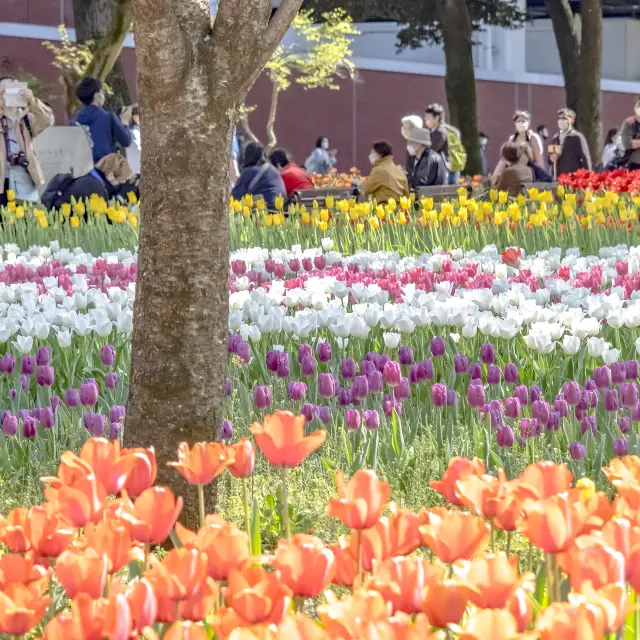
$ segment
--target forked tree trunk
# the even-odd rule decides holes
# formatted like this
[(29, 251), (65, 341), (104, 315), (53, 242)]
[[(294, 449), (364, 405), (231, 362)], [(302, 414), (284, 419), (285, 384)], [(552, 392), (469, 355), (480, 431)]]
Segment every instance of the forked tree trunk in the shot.
[(437, 9), (443, 39), (445, 58), (445, 87), (449, 113), (449, 121), (460, 130), (462, 141), (467, 152), (467, 163), (463, 173), (472, 175), (480, 174), (482, 170), (477, 121), (475, 77), (472, 50), (472, 24), (465, 0), (438, 0)]
[(278, 85), (272, 81), (271, 101), (266, 125), (267, 141), (267, 145), (266, 150), (267, 154), (270, 154), (277, 144), (277, 138), (275, 132), (275, 123), (277, 111), (279, 92)]
[[(158, 460), (158, 483), (167, 485), (186, 499), (182, 522), (197, 529), (198, 513), (195, 488), (187, 486), (166, 463), (176, 458), (179, 442), (211, 441), (218, 437), (222, 416), (223, 390), (227, 364), (229, 235), (229, 174), (232, 132), (237, 113), (249, 89), (298, 10), (301, 0), (284, 0), (268, 27), (272, 0), (220, 0), (216, 20), (211, 29), (209, 0), (135, 0), (136, 44), (141, 111), (143, 196), (133, 335), (131, 383), (124, 440), (127, 446), (155, 446)], [(205, 492), (207, 513), (215, 507), (215, 486)]]

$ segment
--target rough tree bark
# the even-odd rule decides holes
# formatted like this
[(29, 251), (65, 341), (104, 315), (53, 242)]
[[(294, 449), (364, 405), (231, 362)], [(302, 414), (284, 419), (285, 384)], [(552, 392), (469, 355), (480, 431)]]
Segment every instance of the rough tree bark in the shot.
[[(212, 28), (208, 0), (135, 0), (136, 45), (142, 126), (142, 168), (144, 197), (142, 209), (132, 348), (131, 386), (128, 404), (125, 437), (126, 446), (155, 446), (158, 460), (158, 480), (186, 498), (182, 520), (187, 526), (198, 527), (197, 493), (165, 464), (176, 457), (179, 443), (211, 440), (219, 437), (224, 382), (227, 366), (229, 234), (229, 171), (233, 125), (246, 94), (279, 43), (301, 5), (302, 0), (284, 0), (270, 21), (272, 0), (220, 0)], [(215, 487), (205, 492), (207, 513), (215, 508)]]
[(276, 119), (279, 91), (277, 84), (272, 81), (271, 101), (266, 125), (267, 143), (266, 151), (268, 155), (275, 147), (277, 143), (277, 138), (275, 132), (275, 119)]
[(122, 65), (118, 59), (125, 39), (131, 28), (133, 13), (132, 0), (73, 0), (75, 25), (77, 42), (81, 43), (91, 40), (95, 42), (95, 55), (87, 73), (109, 83), (113, 93), (108, 99), (108, 106), (114, 107), (129, 104), (130, 96)]
[(472, 52), (472, 26), (468, 8), (464, 0), (437, 0), (437, 11), (441, 29), (445, 56), (445, 87), (449, 112), (449, 121), (460, 130), (463, 143), (468, 155), (465, 173), (473, 175), (481, 173), (481, 161), (478, 132), (476, 105), (475, 77)]

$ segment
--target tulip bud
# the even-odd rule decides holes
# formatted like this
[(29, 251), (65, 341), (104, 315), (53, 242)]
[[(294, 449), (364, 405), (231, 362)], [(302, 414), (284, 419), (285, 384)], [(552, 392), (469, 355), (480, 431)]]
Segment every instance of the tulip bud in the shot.
[(627, 275), (629, 270), (628, 262), (622, 261), (616, 261), (615, 266), (617, 274), (622, 277)]
[(431, 392), (431, 401), (434, 406), (438, 407), (442, 407), (446, 405), (447, 401), (447, 386), (441, 383), (437, 383), (432, 385)]
[(617, 419), (617, 423), (619, 427), (621, 433), (625, 435), (629, 434), (631, 431), (631, 418), (628, 416), (622, 416)]
[(33, 439), (36, 435), (36, 420), (32, 417), (28, 417), (23, 420), (23, 434), (24, 438), (29, 439)]
[(222, 420), (221, 427), (221, 439), (226, 441), (230, 440), (233, 436), (233, 426), (232, 421), (226, 419)]
[(317, 355), (320, 362), (326, 363), (332, 360), (332, 356), (331, 345), (327, 342), (320, 342), (317, 346)]
[(495, 348), (493, 344), (483, 344), (481, 347), (481, 358), (484, 364), (493, 364), (495, 360)]
[(80, 390), (80, 400), (82, 405), (87, 406), (93, 406), (97, 403), (98, 397), (99, 392), (98, 387), (95, 381), (90, 379), (82, 383)]
[(53, 428), (54, 424), (54, 414), (53, 410), (49, 407), (42, 407), (39, 412), (38, 419), (41, 425), (45, 429), (49, 429)]
[(482, 380), (482, 365), (479, 363), (471, 363), (468, 369), (469, 375), (471, 380)]
[(487, 371), (487, 381), (489, 384), (496, 385), (500, 384), (501, 378), (501, 370), (499, 366), (495, 365), (489, 365)]
[(533, 438), (539, 434), (539, 425), (538, 420), (534, 418), (530, 419), (525, 418), (521, 421), (520, 425), (520, 429), (521, 435), (525, 438)]
[(298, 259), (292, 259), (288, 261), (288, 265), (291, 271), (295, 273), (297, 273), (300, 269), (300, 260)]
[(284, 264), (282, 263), (276, 263), (274, 267), (274, 275), (278, 278), (284, 278), (284, 277), (286, 273), (286, 268)]
[(67, 407), (73, 407), (80, 406), (81, 402), (80, 397), (80, 392), (76, 388), (71, 388), (66, 391), (65, 396), (65, 403)]
[(573, 460), (579, 461), (584, 459), (586, 453), (584, 445), (579, 442), (572, 442), (569, 447), (569, 452)]
[(374, 362), (378, 371), (383, 372), (385, 367), (386, 363), (390, 361), (390, 357), (386, 354), (382, 354), (380, 355), (376, 355)]
[(565, 381), (563, 385), (563, 393), (568, 404), (572, 406), (577, 405), (580, 399), (581, 395), (581, 389), (579, 384), (575, 381)]
[(410, 347), (404, 346), (398, 349), (398, 359), (401, 365), (411, 365), (413, 362), (413, 351)]
[(243, 363), (248, 363), (250, 360), (250, 349), (249, 345), (246, 341), (242, 340), (237, 345), (236, 353), (237, 355)]
[(569, 413), (568, 404), (563, 395), (562, 394), (558, 394), (555, 399), (554, 404), (554, 409), (559, 413), (561, 418), (568, 417)]
[(391, 360), (385, 363), (383, 371), (383, 378), (385, 383), (392, 388), (396, 387), (401, 384), (403, 378), (400, 366), (397, 362)]
[(333, 375), (330, 373), (321, 373), (318, 377), (318, 391), (323, 397), (328, 399), (332, 398), (335, 394), (335, 387)]
[(287, 384), (287, 393), (289, 400), (297, 402), (301, 401), (305, 396), (307, 391), (307, 387), (305, 383), (299, 382), (291, 382)]
[(361, 375), (355, 377), (353, 382), (352, 389), (352, 397), (359, 400), (363, 400), (367, 397), (369, 390), (369, 385), (366, 376)]
[(532, 403), (532, 416), (537, 419), (540, 423), (546, 424), (548, 420), (549, 416), (549, 404), (541, 400), (537, 400)]
[(399, 417), (402, 413), (402, 403), (398, 402), (392, 398), (383, 400), (383, 411), (387, 417), (392, 417), (394, 410)]
[(616, 362), (611, 364), (611, 379), (614, 384), (620, 384), (626, 380), (626, 367), (625, 363), (620, 362)]
[(282, 352), (278, 352), (278, 364), (276, 372), (279, 378), (285, 378), (289, 376), (290, 372), (289, 357), (287, 353)]
[(21, 375), (19, 381), (23, 391), (28, 391), (30, 387), (30, 377), (26, 375)]
[(304, 416), (307, 422), (311, 422), (313, 419), (315, 408), (313, 404), (306, 402), (302, 406), (300, 410), (300, 414)]
[(543, 395), (542, 390), (540, 386), (532, 386), (529, 393), (529, 399), (531, 404), (536, 401), (541, 400), (543, 399)]
[(298, 348), (298, 363), (302, 363), (305, 357), (313, 357), (313, 353), (311, 345), (305, 343), (301, 343)]
[(121, 428), (121, 424), (118, 422), (112, 422), (110, 426), (109, 433), (109, 440), (116, 441), (119, 437)]
[(380, 420), (378, 412), (375, 410), (368, 410), (364, 412), (365, 426), (368, 430), (377, 430), (380, 426)]
[(316, 256), (313, 260), (313, 263), (316, 268), (317, 269), (321, 271), (325, 268), (326, 264), (326, 259), (324, 255), (318, 255), (320, 256)]
[(604, 401), (604, 405), (605, 411), (609, 412), (613, 412), (619, 410), (619, 402), (618, 393), (617, 389), (607, 389), (605, 392)]
[(614, 439), (613, 444), (613, 451), (615, 456), (620, 457), (626, 456), (628, 453), (628, 446), (629, 444), (627, 439)]
[(273, 272), (275, 268), (275, 260), (271, 259), (266, 259), (264, 262), (264, 268), (267, 273), (273, 273)]
[(16, 357), (12, 354), (7, 354), (0, 359), (0, 373), (8, 373), (8, 374), (12, 373), (15, 368), (16, 362)]
[(115, 360), (116, 354), (114, 346), (109, 344), (101, 347), (101, 359), (103, 366), (107, 367), (111, 367), (115, 364)]
[(394, 397), (397, 401), (402, 400), (409, 398), (410, 394), (410, 384), (408, 378), (402, 377), (400, 382), (397, 386), (393, 387), (393, 393)]
[(502, 425), (497, 429), (496, 436), (496, 440), (499, 446), (503, 448), (509, 448), (513, 446), (514, 442), (514, 434), (512, 429), (507, 425)]
[(253, 397), (254, 403), (257, 408), (263, 409), (269, 407), (271, 404), (271, 391), (268, 386), (260, 385), (256, 385), (253, 390)]
[(8, 437), (16, 435), (17, 431), (18, 421), (17, 417), (13, 415), (9, 412), (5, 411), (3, 415), (2, 422), (2, 430), (4, 435)]
[(351, 389), (347, 388), (340, 388), (338, 394), (338, 402), (340, 406), (349, 406), (352, 402), (352, 398)]
[(303, 258), (302, 263), (303, 267), (306, 272), (308, 272), (312, 271), (313, 267), (313, 266), (312, 262), (310, 258)]
[(118, 374), (114, 372), (108, 372), (105, 377), (105, 384), (108, 389), (117, 389), (119, 380), (118, 378)]
[(467, 373), (469, 368), (469, 364), (468, 357), (464, 354), (454, 354), (454, 366), (456, 374), (462, 374)]
[(607, 365), (603, 365), (593, 370), (593, 375), (596, 387), (599, 389), (608, 388), (611, 383), (611, 371)]
[(36, 362), (34, 356), (23, 356), (21, 364), (21, 371), (23, 375), (29, 376), (33, 374), (35, 370)]
[(42, 346), (38, 348), (36, 356), (36, 362), (38, 366), (45, 366), (50, 364), (51, 350), (49, 346)]
[(55, 378), (54, 368), (48, 365), (42, 365), (38, 367), (37, 376), (37, 384), (43, 387), (48, 387), (52, 386)]
[(318, 406), (316, 412), (318, 417), (324, 425), (328, 425), (331, 420), (331, 414), (329, 406)]
[(228, 337), (228, 353), (236, 353), (238, 344), (242, 341), (242, 337), (238, 334), (233, 334)]
[(549, 414), (548, 419), (546, 423), (547, 431), (557, 431), (560, 427), (560, 413), (556, 411), (550, 411)]
[(506, 383), (514, 384), (518, 382), (519, 375), (518, 374), (518, 370), (516, 364), (509, 363), (504, 366), (504, 379)]
[(431, 354), (435, 357), (439, 357), (445, 355), (445, 343), (443, 338), (439, 337), (435, 337), (431, 339), (430, 348)]
[(467, 397), (470, 407), (478, 409), (484, 406), (485, 402), (485, 394), (483, 385), (479, 383), (471, 383), (468, 388), (467, 393)]
[(361, 419), (359, 411), (352, 409), (346, 410), (345, 423), (348, 430), (353, 431), (358, 430), (360, 427)]
[(638, 379), (638, 360), (630, 360), (625, 363), (625, 374), (627, 380), (633, 380)]
[(433, 380), (435, 374), (434, 370), (433, 361), (430, 359), (426, 359), (421, 361), (418, 365), (418, 378), (420, 381), (425, 380)]
[(367, 380), (369, 387), (369, 393), (378, 393), (382, 391), (383, 387), (383, 377), (382, 373), (376, 370), (367, 376)]
[(509, 418), (514, 419), (519, 418), (521, 409), (521, 405), (519, 400), (515, 397), (510, 397), (505, 399), (506, 414)]
[(580, 426), (581, 435), (584, 435), (587, 431), (591, 431), (592, 435), (596, 435), (597, 431), (597, 427), (596, 420), (595, 416), (586, 416), (581, 419)]
[(231, 379), (227, 377), (225, 381), (224, 392), (225, 396), (231, 396), (232, 392), (232, 384)]
[(626, 407), (633, 407), (638, 401), (638, 388), (636, 382), (625, 382), (620, 385), (620, 392), (622, 404)]
[(457, 400), (457, 392), (453, 389), (447, 389), (447, 395), (446, 402), (447, 406), (454, 406)]
[(367, 377), (371, 373), (376, 370), (375, 365), (369, 360), (365, 360), (360, 361), (358, 368), (358, 375)]
[(348, 379), (355, 377), (356, 368), (356, 364), (354, 358), (344, 358), (341, 363), (341, 374), (343, 378)]
[(93, 437), (100, 437), (104, 436), (106, 425), (106, 420), (104, 415), (91, 412), (85, 412), (83, 415), (83, 422), (85, 427)]

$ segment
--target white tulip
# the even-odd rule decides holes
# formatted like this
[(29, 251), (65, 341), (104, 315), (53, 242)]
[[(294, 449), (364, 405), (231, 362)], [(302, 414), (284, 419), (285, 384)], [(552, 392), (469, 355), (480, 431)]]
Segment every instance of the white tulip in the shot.
[(70, 332), (67, 329), (62, 331), (58, 331), (56, 335), (58, 342), (59, 346), (64, 349), (70, 347), (72, 340)]
[(386, 347), (390, 349), (397, 348), (400, 342), (401, 336), (400, 334), (392, 332), (385, 332), (383, 335), (384, 342)]
[(619, 361), (619, 359), (621, 354), (619, 349), (612, 348), (606, 351), (605, 351), (603, 355), (603, 359), (606, 365), (610, 365)]
[(33, 338), (30, 336), (16, 335), (16, 339), (13, 343), (14, 347), (22, 354), (27, 354), (31, 353), (33, 346)]
[(580, 339), (575, 336), (566, 334), (563, 337), (562, 347), (564, 351), (569, 355), (573, 355), (577, 354), (580, 349)]
[(605, 351), (606, 341), (602, 338), (591, 337), (587, 342), (587, 349), (590, 356), (594, 357), (598, 357), (602, 356)]
[(324, 251), (331, 251), (333, 247), (333, 240), (330, 238), (326, 237), (321, 239), (321, 244)]

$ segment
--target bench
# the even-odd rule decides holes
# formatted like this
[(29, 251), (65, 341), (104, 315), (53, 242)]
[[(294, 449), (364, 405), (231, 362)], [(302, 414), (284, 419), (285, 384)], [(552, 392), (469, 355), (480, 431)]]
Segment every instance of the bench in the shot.
[(548, 191), (552, 191), (555, 197), (559, 183), (557, 182), (530, 182), (526, 183), (523, 183), (523, 192), (526, 196), (531, 189), (536, 189), (540, 192)]
[(442, 185), (440, 186), (435, 186), (419, 187), (416, 191), (416, 201), (419, 201), (423, 198), (432, 198), (436, 202), (441, 202), (445, 200), (457, 198), (460, 185)]
[(290, 200), (291, 203), (297, 203), (305, 206), (309, 208), (313, 206), (315, 200), (320, 208), (324, 207), (325, 200), (328, 196), (332, 196), (336, 202), (340, 200), (353, 198), (357, 196), (357, 189), (353, 188), (332, 188), (328, 189), (314, 189), (294, 191)]

